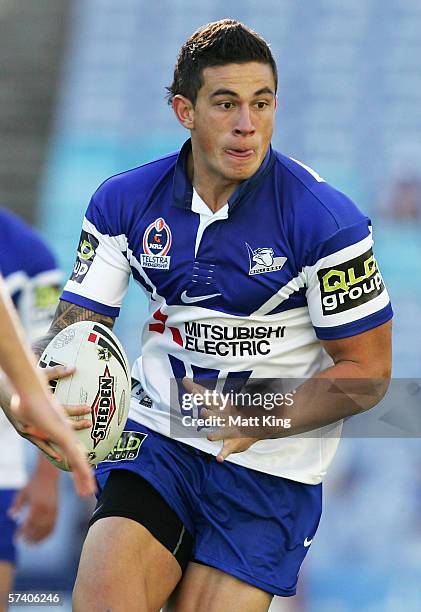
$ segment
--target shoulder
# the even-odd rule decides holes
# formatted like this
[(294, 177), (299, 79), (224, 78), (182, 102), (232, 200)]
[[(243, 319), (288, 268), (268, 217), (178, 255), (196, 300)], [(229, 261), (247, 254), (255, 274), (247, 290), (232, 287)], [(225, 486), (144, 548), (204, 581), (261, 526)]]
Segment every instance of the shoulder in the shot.
[(118, 194), (138, 194), (138, 189), (150, 188), (163, 179), (174, 168), (179, 152), (177, 151), (129, 170), (119, 173), (108, 178), (99, 186), (94, 195), (99, 197), (107, 193)]
[(109, 227), (113, 233), (124, 233), (124, 227), (127, 227), (127, 222), (133, 221), (133, 216), (139, 213), (148, 201), (152, 193), (164, 184), (171, 181), (171, 174), (174, 169), (178, 154), (175, 152), (137, 167), (112, 176), (103, 182), (94, 193), (86, 216), (94, 225), (98, 224)]
[(310, 253), (333, 250), (344, 247), (351, 242), (357, 242), (367, 237), (370, 231), (370, 220), (349, 197), (329, 184), (312, 168), (299, 161), (276, 152), (275, 170), (279, 176), (281, 203), (293, 234), (294, 243), (299, 245), (303, 262), (307, 259)]
[(328, 223), (331, 228), (335, 230), (351, 225), (366, 218), (356, 205), (349, 197), (326, 182), (314, 169), (299, 161), (276, 152), (276, 167), (282, 175), (283, 183), (282, 188), (289, 192), (292, 197), (292, 201), (298, 215), (308, 221), (312, 220), (316, 223), (322, 220)]
[(12, 213), (0, 208), (0, 224), (1, 230), (0, 253), (0, 267), (6, 275), (19, 271), (24, 272), (27, 276), (32, 277), (43, 272), (57, 268), (56, 260), (52, 252), (38, 232), (21, 219)]

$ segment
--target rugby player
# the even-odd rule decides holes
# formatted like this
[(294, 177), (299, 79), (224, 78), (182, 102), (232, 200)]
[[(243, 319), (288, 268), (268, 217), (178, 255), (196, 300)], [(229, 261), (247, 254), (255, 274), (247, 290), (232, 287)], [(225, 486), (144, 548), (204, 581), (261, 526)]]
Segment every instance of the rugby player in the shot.
[[(168, 97), (178, 121), (191, 133), (179, 152), (110, 178), (94, 193), (85, 216), (73, 274), (64, 289), (51, 330), (39, 347), (40, 352), (52, 335), (77, 320), (90, 319), (111, 326), (118, 314), (131, 274), (149, 298), (150, 313), (142, 332), (142, 355), (133, 366), (133, 392), (130, 417), (119, 444), (96, 472), (101, 491), (82, 553), (74, 595), (74, 611), (156, 611), (171, 597), (176, 611), (267, 611), (273, 595), (294, 596), (299, 568), (313, 540), (321, 515), (321, 482), (336, 450), (342, 417), (373, 406), (385, 392), (390, 374), (390, 334), (391, 304), (373, 256), (370, 222), (347, 197), (330, 186), (313, 170), (273, 150), (270, 145), (276, 108), (277, 68), (267, 43), (257, 34), (236, 21), (224, 20), (203, 26), (181, 47)], [(384, 381), (351, 410), (344, 400), (322, 408), (317, 403), (300, 411), (298, 425), (289, 432), (274, 429), (272, 435), (227, 439), (223, 457), (220, 442), (186, 431), (184, 436), (174, 435), (176, 419), (196, 414), (195, 409), (184, 405), (185, 391), (201, 390), (204, 379), (230, 392), (248, 380), (318, 377), (349, 379), (365, 377)], [(306, 382), (295, 396), (306, 398)]]
[[(58, 470), (40, 453), (36, 465), (28, 482), (24, 465), (24, 441), (17, 436), (4, 413), (0, 411), (0, 444), (2, 448), (0, 462), (0, 593), (11, 591), (16, 559), (16, 548), (15, 535), (35, 544), (48, 536), (54, 527), (58, 501)], [(11, 297), (19, 315), (27, 340), (31, 341), (45, 332), (51, 321), (58, 298), (61, 273), (57, 268), (54, 257), (36, 232), (17, 217), (4, 209), (0, 209), (0, 268), (4, 277), (5, 289)], [(14, 404), (17, 412), (11, 414), (11, 419), (21, 435), (30, 435), (31, 413), (35, 406), (35, 420), (40, 410), (48, 410), (46, 416), (50, 414), (50, 398), (45, 396), (45, 389), (35, 389), (29, 396), (31, 380), (33, 385), (38, 385), (38, 376), (34, 378), (24, 371), (23, 360), (18, 362), (16, 386), (25, 394), (23, 405), (15, 396)], [(2, 367), (11, 367), (11, 359), (16, 359), (20, 347), (15, 340), (8, 344), (8, 334), (14, 331), (8, 328), (1, 332), (5, 362)], [(48, 369), (45, 373), (49, 379), (69, 374), (64, 367)], [(16, 514), (27, 506), (27, 513), (25, 519), (17, 530)], [(3, 382), (0, 392), (1, 404), (7, 406), (9, 402), (4, 400), (3, 394), (9, 395)], [(51, 447), (43, 440), (37, 440), (40, 445), (51, 454)], [(7, 325), (8, 310), (0, 322), (3, 327)], [(57, 425), (63, 427), (53, 413)], [(86, 472), (90, 468), (82, 467)], [(4, 609), (0, 601), (0, 610)]]

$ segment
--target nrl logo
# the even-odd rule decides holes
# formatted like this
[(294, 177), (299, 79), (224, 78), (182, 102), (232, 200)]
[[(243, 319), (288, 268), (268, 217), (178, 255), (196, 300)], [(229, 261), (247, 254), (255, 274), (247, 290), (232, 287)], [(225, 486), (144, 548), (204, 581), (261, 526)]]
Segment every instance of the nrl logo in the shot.
[(150, 268), (168, 270), (170, 265), (171, 256), (168, 255), (172, 242), (172, 236), (170, 228), (163, 217), (159, 217), (146, 228), (143, 237), (143, 252), (141, 255), (141, 264), (143, 268)]
[(263, 247), (253, 250), (247, 242), (246, 244), (247, 250), (248, 250), (250, 266), (249, 271), (249, 275), (254, 275), (281, 270), (287, 259), (286, 257), (275, 257), (273, 248), (267, 247)]
[(110, 360), (112, 355), (111, 354), (110, 350), (106, 347), (102, 347), (97, 349), (98, 359), (101, 360), (108, 361)]

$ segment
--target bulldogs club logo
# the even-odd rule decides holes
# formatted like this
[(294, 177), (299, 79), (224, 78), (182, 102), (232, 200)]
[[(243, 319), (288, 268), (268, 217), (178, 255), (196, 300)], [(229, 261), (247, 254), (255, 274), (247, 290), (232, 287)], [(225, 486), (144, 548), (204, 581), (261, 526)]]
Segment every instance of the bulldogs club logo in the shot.
[(172, 236), (171, 231), (164, 219), (160, 217), (150, 224), (145, 231), (143, 238), (143, 252), (141, 255), (141, 265), (145, 268), (150, 268), (168, 270), (170, 265), (170, 257), (168, 253), (170, 249), (172, 241)]
[(249, 257), (249, 275), (254, 275), (281, 270), (287, 259), (286, 257), (276, 256), (275, 255), (273, 248), (267, 247), (263, 247), (253, 250), (247, 242), (246, 244)]

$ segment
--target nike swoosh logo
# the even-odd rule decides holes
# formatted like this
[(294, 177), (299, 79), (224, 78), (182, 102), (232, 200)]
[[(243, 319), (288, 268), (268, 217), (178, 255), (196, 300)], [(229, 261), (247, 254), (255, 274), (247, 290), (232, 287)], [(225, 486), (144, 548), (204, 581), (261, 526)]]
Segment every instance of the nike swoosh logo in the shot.
[(304, 544), (304, 547), (309, 547), (311, 544), (313, 540), (313, 539), (308, 540), (307, 537), (306, 537), (303, 544)]
[(221, 293), (216, 293), (202, 296), (198, 296), (190, 297), (187, 295), (187, 291), (184, 291), (181, 296), (181, 301), (186, 304), (188, 304), (202, 301), (210, 299), (221, 295)]

